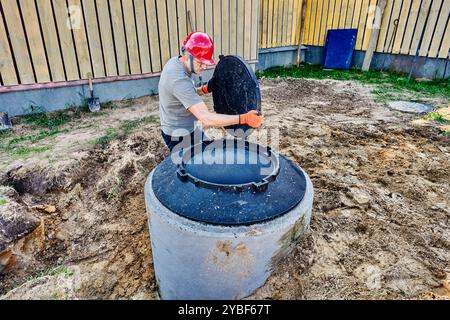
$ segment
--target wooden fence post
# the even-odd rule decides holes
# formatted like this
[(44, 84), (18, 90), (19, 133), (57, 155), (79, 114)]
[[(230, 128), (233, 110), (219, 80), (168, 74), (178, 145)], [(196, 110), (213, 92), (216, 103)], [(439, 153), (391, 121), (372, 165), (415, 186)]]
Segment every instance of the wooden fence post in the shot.
[[(366, 51), (364, 61), (362, 66), (362, 70), (367, 72), (370, 68), (371, 63), (374, 51), (375, 51), (380, 30), (382, 19), (386, 5), (387, 0), (380, 0), (379, 5), (378, 3), (380, 18), (380, 20), (378, 24), (373, 25), (372, 33), (371, 33), (369, 42), (368, 47)], [(376, 13), (375, 11), (375, 19), (376, 17), (377, 11)]]
[(302, 0), (301, 10), (301, 14), (300, 27), (299, 29), (300, 35), (298, 47), (297, 58), (297, 67), (301, 66), (300, 65), (300, 61), (301, 49), (303, 38), (305, 21), (306, 13), (306, 8), (307, 0)]

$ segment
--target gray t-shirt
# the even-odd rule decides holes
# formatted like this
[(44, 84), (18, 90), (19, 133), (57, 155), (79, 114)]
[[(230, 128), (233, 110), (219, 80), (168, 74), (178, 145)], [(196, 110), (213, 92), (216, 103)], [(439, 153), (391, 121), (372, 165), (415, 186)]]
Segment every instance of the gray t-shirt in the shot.
[(165, 134), (178, 136), (183, 135), (173, 131), (177, 129), (185, 129), (188, 133), (193, 132), (197, 118), (187, 109), (203, 101), (197, 93), (191, 76), (185, 70), (182, 63), (178, 59), (178, 57), (173, 57), (168, 61), (164, 67), (160, 77), (159, 88), (160, 117), (162, 130)]

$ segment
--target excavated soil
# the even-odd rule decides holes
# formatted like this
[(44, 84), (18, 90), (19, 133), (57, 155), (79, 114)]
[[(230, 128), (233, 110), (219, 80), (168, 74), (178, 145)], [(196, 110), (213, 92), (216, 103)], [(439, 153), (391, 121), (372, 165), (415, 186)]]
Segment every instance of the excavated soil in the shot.
[[(262, 79), (261, 84), (265, 127), (280, 128), (280, 152), (295, 161), (310, 175), (315, 191), (311, 228), (261, 289), (248, 299), (449, 299), (450, 257), (450, 200), (450, 141), (435, 126), (413, 124), (415, 116), (394, 111), (374, 102), (367, 88), (351, 82), (325, 81), (298, 79)], [(82, 129), (61, 137), (55, 142), (60, 158), (47, 162), (43, 159), (15, 160), (0, 170), (0, 183), (14, 187), (23, 206), (53, 205), (57, 211), (35, 210), (35, 214), (44, 221), (45, 229), (44, 247), (39, 253), (18, 262), (10, 271), (0, 276), (0, 299), (45, 298), (152, 299), (157, 297), (143, 192), (143, 187), (148, 173), (169, 154), (160, 137), (158, 122), (146, 124), (127, 136), (103, 146), (84, 143), (83, 137), (90, 136)], [(149, 97), (138, 99), (133, 107), (125, 110), (130, 118), (157, 113), (157, 99)], [(111, 118), (125, 111), (120, 109), (85, 122), (111, 123)], [(76, 148), (72, 142), (64, 149), (65, 141), (73, 141), (74, 134), (78, 137)]]

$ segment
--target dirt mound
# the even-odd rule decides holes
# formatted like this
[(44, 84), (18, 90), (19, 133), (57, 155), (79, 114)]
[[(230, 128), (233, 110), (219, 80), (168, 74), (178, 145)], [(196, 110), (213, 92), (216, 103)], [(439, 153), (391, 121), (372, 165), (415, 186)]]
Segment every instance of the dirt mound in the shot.
[[(74, 289), (64, 291), (47, 291), (60, 297), (61, 292), (66, 292), (68, 298), (106, 298), (129, 297), (141, 291), (152, 292), (154, 284), (151, 260), (151, 253), (143, 192), (143, 187), (148, 173), (169, 153), (162, 141), (158, 140), (159, 129), (150, 127), (124, 139), (115, 141), (104, 147), (99, 146), (89, 152), (87, 156), (64, 169), (64, 183), (55, 184), (55, 177), (48, 174), (30, 173), (30, 170), (16, 170), (10, 173), (10, 181), (23, 192), (33, 206), (40, 203), (45, 185), (45, 201), (56, 206), (56, 213), (42, 213), (46, 226), (46, 247), (43, 255), (34, 265), (29, 267), (45, 273), (43, 266), (76, 265), (80, 270), (80, 276), (75, 279)], [(13, 272), (0, 279), (3, 291), (18, 282)], [(43, 285), (47, 286), (46, 281), (38, 281), (33, 287)], [(70, 282), (53, 280), (61, 286)], [(29, 284), (25, 284), (23, 291), (29, 290)], [(33, 187), (38, 180), (37, 187)]]

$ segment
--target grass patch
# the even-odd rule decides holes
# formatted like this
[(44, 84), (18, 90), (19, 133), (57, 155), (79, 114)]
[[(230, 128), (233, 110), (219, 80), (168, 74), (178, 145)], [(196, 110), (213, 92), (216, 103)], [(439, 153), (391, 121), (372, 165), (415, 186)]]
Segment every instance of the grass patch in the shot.
[(53, 276), (62, 275), (67, 278), (68, 277), (73, 275), (73, 271), (68, 268), (67, 266), (63, 265), (58, 265), (56, 266), (50, 267), (34, 274), (28, 277), (26, 281), (29, 281), (43, 277), (48, 276)]
[(291, 67), (276, 67), (256, 73), (258, 78), (280, 78), (287, 77), (302, 78), (323, 79), (346, 80), (351, 80), (366, 84), (375, 85), (373, 91), (378, 101), (386, 101), (392, 99), (398, 99), (401, 94), (408, 92), (422, 95), (423, 97), (436, 96), (442, 96), (450, 99), (450, 80), (442, 80), (420, 81), (412, 79), (409, 82), (406, 75), (397, 73), (374, 71), (369, 71), (365, 72), (356, 69), (346, 70), (324, 70), (321, 66), (315, 65), (303, 64), (299, 69), (295, 66)]
[(123, 187), (124, 182), (122, 178), (121, 177), (117, 177), (116, 179), (116, 183), (113, 188), (109, 191), (107, 196), (107, 200), (109, 200), (115, 197), (119, 194)]
[(13, 156), (21, 158), (34, 154), (42, 153), (51, 149), (51, 146), (35, 147), (19, 146), (21, 147), (13, 148), (8, 152)]
[(121, 136), (119, 132), (115, 129), (108, 129), (106, 134), (95, 141), (95, 144), (105, 145), (111, 141), (120, 137)]
[(118, 128), (108, 129), (105, 135), (95, 140), (95, 144), (98, 144), (104, 146), (111, 141), (117, 139), (121, 138), (126, 136), (141, 126), (150, 123), (154, 123), (158, 121), (157, 117), (151, 116), (145, 117), (140, 119), (132, 120), (126, 120), (122, 122)]
[(4, 205), (8, 203), (8, 200), (2, 197), (0, 197), (0, 205)]
[(429, 113), (423, 118), (426, 120), (435, 121), (442, 124), (449, 124), (450, 122), (450, 120), (445, 117), (438, 112), (436, 111), (434, 111)]
[(0, 130), (0, 139), (8, 138), (8, 137), (12, 136), (12, 130)]
[(69, 114), (67, 110), (59, 111), (51, 113), (47, 113), (42, 107), (36, 107), (32, 106), (31, 112), (23, 116), (23, 121), (28, 124), (32, 125), (34, 129), (39, 128), (48, 128), (50, 131), (65, 124), (73, 120), (73, 117)]

